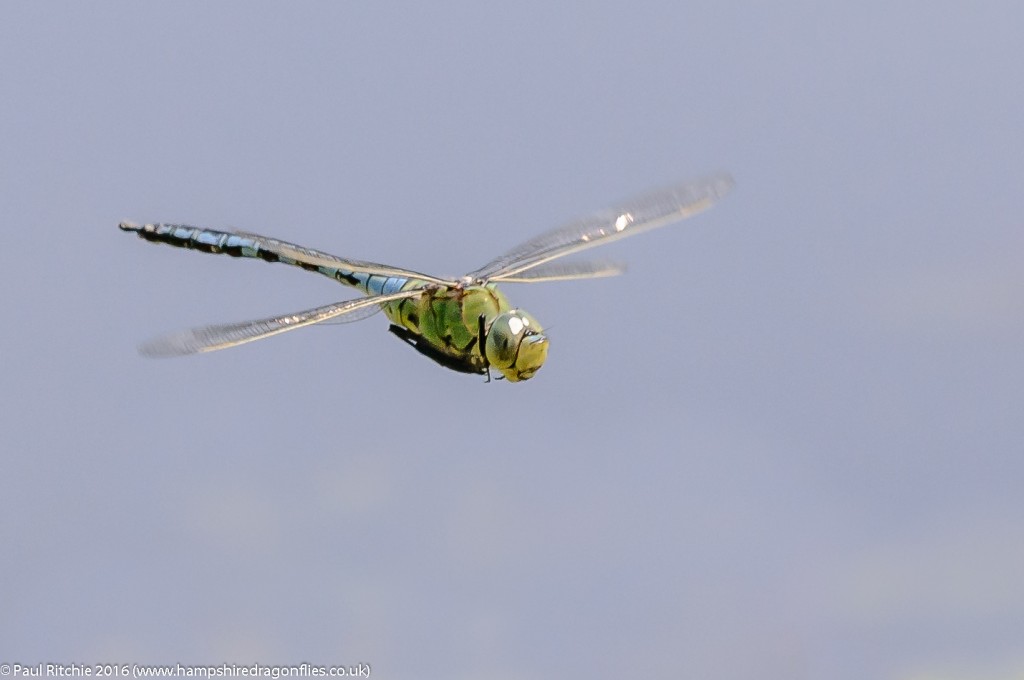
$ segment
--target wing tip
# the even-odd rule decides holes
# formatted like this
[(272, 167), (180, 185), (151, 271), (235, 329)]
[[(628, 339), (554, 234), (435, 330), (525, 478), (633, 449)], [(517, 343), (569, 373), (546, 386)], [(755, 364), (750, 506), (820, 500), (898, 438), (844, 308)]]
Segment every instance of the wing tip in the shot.
[(139, 355), (143, 357), (157, 359), (181, 356), (192, 352), (183, 352), (179, 349), (163, 343), (154, 342), (150, 342), (139, 345), (138, 350)]
[(736, 183), (731, 173), (725, 171), (721, 171), (710, 175), (707, 179), (709, 192), (716, 201), (724, 196), (734, 188)]
[(188, 330), (158, 337), (145, 342), (138, 346), (138, 353), (142, 356), (149, 358), (168, 358), (188, 355), (205, 351), (197, 341), (195, 331)]

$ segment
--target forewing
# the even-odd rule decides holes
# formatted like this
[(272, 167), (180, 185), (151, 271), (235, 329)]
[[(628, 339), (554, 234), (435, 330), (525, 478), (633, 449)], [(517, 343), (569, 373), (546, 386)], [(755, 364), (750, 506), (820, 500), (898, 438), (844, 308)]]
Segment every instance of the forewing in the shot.
[(616, 276), (625, 272), (626, 268), (622, 263), (598, 261), (581, 261), (579, 262), (559, 262), (542, 264), (516, 274), (491, 277), (490, 281), (497, 282), (520, 283), (530, 283), (589, 279)]
[(352, 271), (363, 272), (391, 277), (395, 276), (419, 279), (444, 285), (455, 285), (455, 281), (442, 279), (422, 273), (382, 264), (343, 258), (295, 244), (249, 232), (237, 231), (238, 234), (254, 240), (259, 248), (298, 262), (316, 266), (334, 267)]
[(618, 206), (568, 224), (540, 235), (518, 246), (468, 275), (475, 280), (509, 280), (516, 275), (558, 258), (622, 238), (660, 227), (691, 216), (710, 207), (732, 188), (733, 180), (728, 174), (718, 174), (694, 181), (678, 184), (625, 201)]
[(375, 312), (382, 303), (423, 295), (422, 288), (389, 294), (355, 299), (324, 306), (292, 314), (243, 322), (201, 327), (187, 330), (161, 337), (143, 344), (139, 349), (141, 354), (152, 357), (170, 357), (224, 349), (306, 326), (334, 319), (342, 319), (349, 315), (359, 316), (369, 309)]

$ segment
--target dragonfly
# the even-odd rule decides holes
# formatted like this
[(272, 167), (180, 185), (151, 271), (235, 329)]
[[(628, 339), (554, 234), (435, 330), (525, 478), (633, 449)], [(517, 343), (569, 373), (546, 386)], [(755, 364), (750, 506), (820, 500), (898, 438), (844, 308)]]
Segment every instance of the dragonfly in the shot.
[(341, 257), (277, 239), (243, 231), (223, 231), (179, 224), (137, 224), (123, 221), (118, 227), (149, 241), (205, 252), (282, 263), (319, 273), (362, 292), (362, 297), (288, 314), (241, 322), (198, 327), (160, 337), (140, 345), (141, 354), (156, 357), (178, 356), (229, 348), (314, 324), (357, 321), (383, 310), (390, 322), (390, 331), (422, 354), (452, 371), (490, 376), (493, 370), (512, 383), (532, 378), (545, 362), (550, 341), (540, 323), (526, 311), (512, 306), (496, 284), (577, 280), (614, 276), (625, 272), (623, 264), (606, 261), (559, 261), (564, 257), (682, 220), (710, 208), (734, 186), (729, 174), (719, 173), (695, 180), (679, 183), (626, 200), (612, 207), (557, 227), (519, 245), (460, 278), (437, 277), (402, 268)]

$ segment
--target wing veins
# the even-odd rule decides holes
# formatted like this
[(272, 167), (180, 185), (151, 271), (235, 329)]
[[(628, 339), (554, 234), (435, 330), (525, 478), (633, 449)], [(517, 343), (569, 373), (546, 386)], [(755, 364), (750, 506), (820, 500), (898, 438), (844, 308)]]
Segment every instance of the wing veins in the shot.
[(609, 277), (620, 275), (626, 271), (626, 266), (622, 263), (599, 261), (571, 262), (541, 264), (515, 274), (491, 277), (489, 281), (508, 283), (532, 283), (556, 281), (582, 280)]
[(344, 258), (296, 244), (246, 231), (235, 231), (236, 234), (255, 240), (260, 249), (309, 265), (337, 268), (355, 272), (363, 272), (374, 275), (393, 276), (418, 279), (447, 286), (457, 283), (449, 279), (443, 279), (411, 270), (372, 262)]
[(294, 313), (242, 322), (204, 326), (186, 330), (160, 337), (143, 344), (139, 349), (141, 354), (152, 357), (170, 357), (219, 350), (258, 340), (306, 326), (323, 322), (361, 311), (369, 307), (396, 300), (415, 297), (423, 294), (423, 288), (382, 295), (373, 296), (340, 302)]
[(516, 275), (562, 257), (688, 218), (712, 206), (733, 187), (733, 180), (728, 174), (718, 174), (694, 181), (678, 184), (624, 201), (618, 206), (572, 222), (544, 233), (510, 250), (467, 276), (474, 279), (487, 280), (508, 280)]

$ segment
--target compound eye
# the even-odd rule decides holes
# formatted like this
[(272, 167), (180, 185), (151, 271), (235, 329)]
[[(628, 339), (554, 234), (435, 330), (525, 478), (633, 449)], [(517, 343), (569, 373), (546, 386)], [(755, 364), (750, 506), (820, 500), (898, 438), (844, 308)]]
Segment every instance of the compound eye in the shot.
[(486, 344), (486, 355), (489, 362), (497, 368), (508, 368), (514, 363), (520, 340), (520, 333), (524, 328), (522, 321), (514, 312), (506, 312), (495, 319), (487, 335)]

